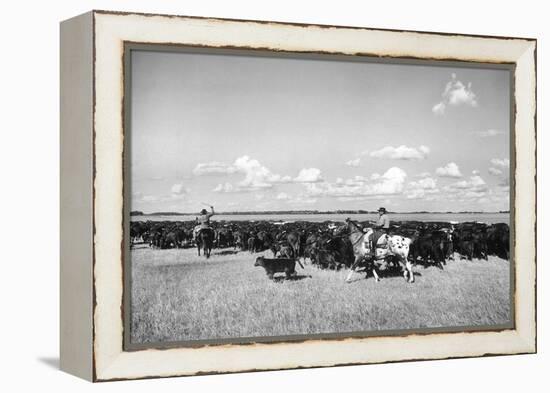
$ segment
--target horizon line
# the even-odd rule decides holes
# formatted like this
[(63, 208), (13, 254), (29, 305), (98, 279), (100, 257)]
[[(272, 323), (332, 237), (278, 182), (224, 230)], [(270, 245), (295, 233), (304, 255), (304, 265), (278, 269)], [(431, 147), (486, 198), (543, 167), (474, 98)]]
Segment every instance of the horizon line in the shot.
[[(359, 209), (338, 209), (336, 210), (259, 210), (237, 211), (225, 211), (215, 212), (216, 215), (259, 215), (264, 214), (268, 215), (283, 214), (375, 214), (379, 212), (376, 210), (371, 211)], [(424, 210), (414, 211), (389, 211), (388, 209), (387, 213), (392, 214), (501, 214), (510, 213), (510, 210), (486, 211), (469, 211), (465, 210), (461, 211), (428, 211)], [(200, 213), (196, 212), (157, 211), (148, 213), (138, 210), (130, 211), (130, 215), (156, 216), (165, 215), (200, 215)]]

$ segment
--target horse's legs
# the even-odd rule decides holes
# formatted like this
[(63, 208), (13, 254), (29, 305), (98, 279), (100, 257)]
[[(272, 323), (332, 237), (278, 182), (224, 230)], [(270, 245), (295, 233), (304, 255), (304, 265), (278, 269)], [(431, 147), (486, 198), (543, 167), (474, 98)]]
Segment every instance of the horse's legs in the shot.
[(408, 281), (409, 283), (413, 283), (414, 281), (414, 274), (412, 270), (412, 264), (406, 257), (405, 260), (405, 265), (406, 269), (404, 274), (406, 279), (406, 273), (407, 271), (409, 275), (409, 279)]
[(352, 276), (357, 266), (361, 260), (363, 258), (360, 256), (356, 256), (355, 260), (351, 267), (347, 277), (345, 281), (348, 282), (350, 282)]
[(408, 261), (407, 257), (403, 256), (400, 256), (396, 258), (396, 262), (401, 268), (403, 275), (404, 279), (408, 281), (408, 279), (407, 274), (411, 271), (412, 273), (412, 268), (410, 271), (409, 267), (413, 265)]
[(379, 282), (380, 280), (379, 274), (378, 273), (376, 269), (375, 261), (369, 262), (372, 264), (369, 264), (365, 270), (366, 274), (365, 278), (367, 279), (368, 277), (369, 271), (371, 271), (375, 280), (375, 282)]
[(379, 282), (380, 280), (380, 279), (375, 267), (373, 266), (372, 270), (373, 274), (374, 277), (376, 282)]

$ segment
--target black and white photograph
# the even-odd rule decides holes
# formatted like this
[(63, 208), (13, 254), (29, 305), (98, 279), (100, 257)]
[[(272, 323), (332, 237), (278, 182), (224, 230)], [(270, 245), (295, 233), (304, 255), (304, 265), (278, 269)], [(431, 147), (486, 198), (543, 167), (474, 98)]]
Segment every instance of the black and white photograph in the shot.
[(527, 0), (516, 5), (465, 0), (455, 5), (436, 1), (326, 2), (222, 0), (92, 0), (45, 2), (24, 0), (5, 4), (0, 25), (4, 33), (2, 142), (2, 224), (3, 374), (0, 391), (111, 392), (283, 392), (305, 389), (317, 393), (357, 390), (438, 393), (547, 391), (550, 340), (542, 339), (550, 323), (546, 241), (550, 228), (544, 195), (549, 192), (546, 120), (550, 77), (549, 26), (542, 2)]
[(495, 330), (512, 327), (512, 261), (510, 257), (510, 209), (511, 69), (504, 66), (427, 62), (380, 61), (325, 57), (284, 56), (177, 49), (167, 50), (161, 47), (135, 47), (129, 52), (130, 86), (126, 104), (127, 116), (129, 243), (129, 345), (153, 346), (176, 342), (263, 341), (358, 334), (363, 336), (413, 332)]

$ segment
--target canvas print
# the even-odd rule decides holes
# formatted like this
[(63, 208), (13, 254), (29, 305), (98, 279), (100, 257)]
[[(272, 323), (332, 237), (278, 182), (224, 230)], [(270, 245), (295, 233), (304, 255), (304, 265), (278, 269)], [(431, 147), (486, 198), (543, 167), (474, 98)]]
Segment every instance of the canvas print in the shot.
[(130, 345), (157, 346), (172, 344), (288, 340), (321, 337), (361, 336), (440, 331), (496, 330), (513, 327), (513, 263), (510, 246), (510, 142), (512, 133), (510, 69), (465, 63), (391, 62), (368, 59), (268, 55), (143, 48), (130, 51), (125, 137), (129, 157), (126, 182), (129, 224), (127, 269), (127, 332)]

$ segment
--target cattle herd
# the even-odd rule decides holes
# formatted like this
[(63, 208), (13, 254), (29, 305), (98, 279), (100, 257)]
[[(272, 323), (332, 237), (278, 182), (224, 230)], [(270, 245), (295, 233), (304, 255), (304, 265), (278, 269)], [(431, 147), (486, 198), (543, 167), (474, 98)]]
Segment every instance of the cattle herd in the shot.
[[(310, 263), (320, 268), (337, 270), (344, 267), (350, 267), (354, 261), (353, 247), (349, 238), (349, 230), (347, 225), (333, 221), (317, 222), (298, 221), (294, 222), (252, 221), (216, 221), (212, 226), (214, 232), (213, 247), (253, 253), (269, 250), (277, 257), (286, 258), (308, 258)], [(389, 234), (400, 235), (411, 239), (409, 258), (411, 262), (427, 265), (434, 264), (441, 267), (457, 253), (461, 259), (487, 259), (490, 254), (508, 260), (510, 253), (510, 242), (509, 227), (506, 223), (489, 224), (474, 222), (455, 223), (439, 222), (401, 221), (392, 223)], [(131, 246), (137, 243), (143, 243), (157, 249), (182, 248), (196, 247), (193, 235), (194, 221), (133, 221), (130, 225), (130, 236)], [(357, 224), (364, 228), (372, 226), (372, 222), (366, 221)]]

